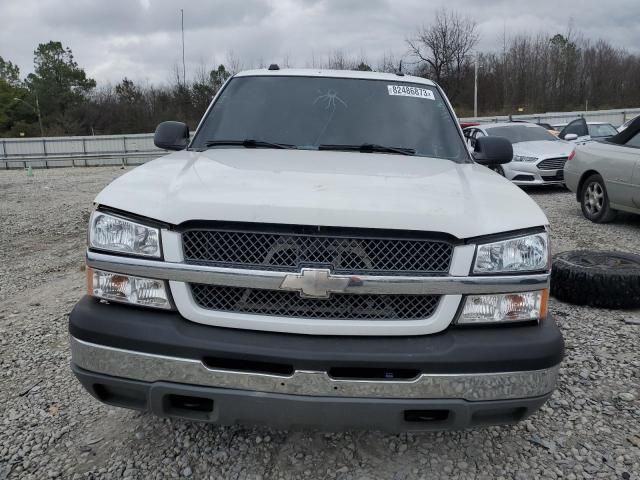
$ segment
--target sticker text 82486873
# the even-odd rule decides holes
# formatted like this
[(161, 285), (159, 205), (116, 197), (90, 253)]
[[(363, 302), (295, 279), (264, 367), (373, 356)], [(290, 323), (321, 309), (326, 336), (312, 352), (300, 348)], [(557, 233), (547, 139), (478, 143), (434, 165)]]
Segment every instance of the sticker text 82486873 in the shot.
[(425, 88), (402, 85), (387, 85), (389, 95), (401, 96), (435, 100), (434, 93), (430, 90)]

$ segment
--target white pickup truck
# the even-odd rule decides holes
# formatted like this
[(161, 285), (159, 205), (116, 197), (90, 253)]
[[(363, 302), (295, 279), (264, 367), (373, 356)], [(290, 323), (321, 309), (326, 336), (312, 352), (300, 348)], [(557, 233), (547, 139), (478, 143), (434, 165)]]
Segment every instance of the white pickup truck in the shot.
[(156, 414), (224, 424), (264, 424), (288, 427), (307, 426), (329, 429), (439, 430), (518, 422), (539, 408), (552, 395), (563, 354), (563, 338), (547, 310), (550, 262), (546, 216), (524, 192), (484, 166), (509, 162), (513, 153), (509, 141), (496, 137), (479, 138), (470, 155), (452, 108), (440, 87), (429, 80), (398, 74), (342, 71), (282, 70), (275, 66), (233, 76), (215, 97), (192, 138), (185, 123), (166, 122), (157, 126), (155, 144), (176, 152), (140, 166), (115, 180), (97, 196), (89, 227), (87, 258), (87, 294), (72, 311), (69, 323), (73, 372), (91, 395), (108, 404), (150, 411)]

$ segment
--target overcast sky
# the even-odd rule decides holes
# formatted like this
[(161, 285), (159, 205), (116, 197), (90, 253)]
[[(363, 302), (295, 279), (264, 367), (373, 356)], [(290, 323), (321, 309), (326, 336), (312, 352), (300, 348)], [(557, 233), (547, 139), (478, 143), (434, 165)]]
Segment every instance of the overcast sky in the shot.
[(520, 33), (565, 32), (571, 22), (575, 30), (592, 39), (602, 38), (631, 51), (640, 51), (640, 0), (459, 0), (131, 0), (0, 0), (0, 56), (19, 64), (23, 76), (31, 71), (34, 50), (38, 43), (56, 40), (71, 48), (79, 64), (98, 82), (117, 82), (125, 76), (141, 82), (163, 83), (171, 80), (177, 64), (181, 64), (180, 9), (184, 7), (187, 78), (192, 77), (203, 64), (208, 68), (227, 62), (229, 51), (239, 60), (244, 68), (288, 60), (291, 66), (309, 67), (313, 57), (320, 64), (329, 53), (338, 50), (353, 56), (364, 54), (374, 66), (385, 53), (399, 58), (406, 53), (405, 39), (413, 34), (421, 24), (428, 24), (436, 9), (446, 6), (468, 15), (478, 22), (482, 50), (495, 50), (501, 46), (504, 28), (508, 36)]

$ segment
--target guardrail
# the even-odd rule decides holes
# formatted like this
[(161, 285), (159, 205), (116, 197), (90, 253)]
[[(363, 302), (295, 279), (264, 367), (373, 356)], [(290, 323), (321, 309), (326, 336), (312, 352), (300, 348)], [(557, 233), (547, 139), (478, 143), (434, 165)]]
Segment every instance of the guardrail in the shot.
[(126, 135), (55, 137), (14, 139), (0, 139), (0, 169), (23, 168), (47, 168), (69, 166), (136, 165), (168, 153), (164, 150), (159, 149), (153, 145), (153, 134), (132, 134)]
[(139, 165), (163, 155), (163, 151), (157, 152), (142, 152), (128, 153), (124, 156), (122, 153), (102, 154), (71, 155), (49, 156), (25, 156), (19, 159), (4, 159), (0, 158), (0, 169), (5, 169), (26, 168), (30, 166), (34, 168), (78, 167), (96, 166)]
[(538, 123), (540, 122), (552, 124), (565, 124), (578, 118), (583, 118), (587, 121), (611, 123), (613, 126), (617, 127), (636, 116), (640, 115), (640, 107), (638, 108), (632, 108), (608, 110), (588, 111), (558, 112), (553, 112), (533, 114), (501, 115), (496, 116), (474, 117), (467, 117), (459, 119), (463, 122), (502, 122), (509, 121), (510, 118), (514, 120), (525, 120)]

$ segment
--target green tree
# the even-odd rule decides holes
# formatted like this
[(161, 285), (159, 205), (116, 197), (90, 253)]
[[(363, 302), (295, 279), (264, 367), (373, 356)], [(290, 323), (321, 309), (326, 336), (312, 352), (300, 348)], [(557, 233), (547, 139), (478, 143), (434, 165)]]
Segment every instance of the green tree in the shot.
[(79, 67), (73, 56), (71, 49), (63, 47), (61, 42), (51, 41), (45, 44), (39, 44), (34, 53), (34, 72), (27, 77), (26, 82), (33, 104), (37, 96), (42, 114), (44, 124), (50, 127), (53, 133), (70, 133), (77, 127), (69, 114), (72, 110), (80, 105), (88, 94), (96, 85), (95, 80), (88, 78), (84, 70)]
[(10, 129), (15, 120), (17, 107), (19, 102), (14, 99), (23, 97), (25, 93), (20, 80), (19, 67), (10, 61), (5, 61), (0, 55), (0, 132), (6, 131)]
[(227, 71), (224, 65), (220, 64), (216, 70), (212, 70), (209, 75), (210, 77), (210, 83), (214, 90), (214, 93), (218, 91), (224, 83), (232, 74), (228, 71)]
[(5, 61), (0, 55), (0, 80), (6, 83), (11, 86), (16, 87), (20, 85), (19, 67), (15, 65), (10, 61)]
[(132, 104), (136, 103), (142, 99), (142, 93), (139, 87), (135, 85), (133, 81), (125, 77), (115, 88), (115, 92), (117, 96), (120, 101), (128, 104)]
[(361, 71), (372, 71), (371, 67), (366, 63), (363, 60), (356, 68), (356, 70)]

